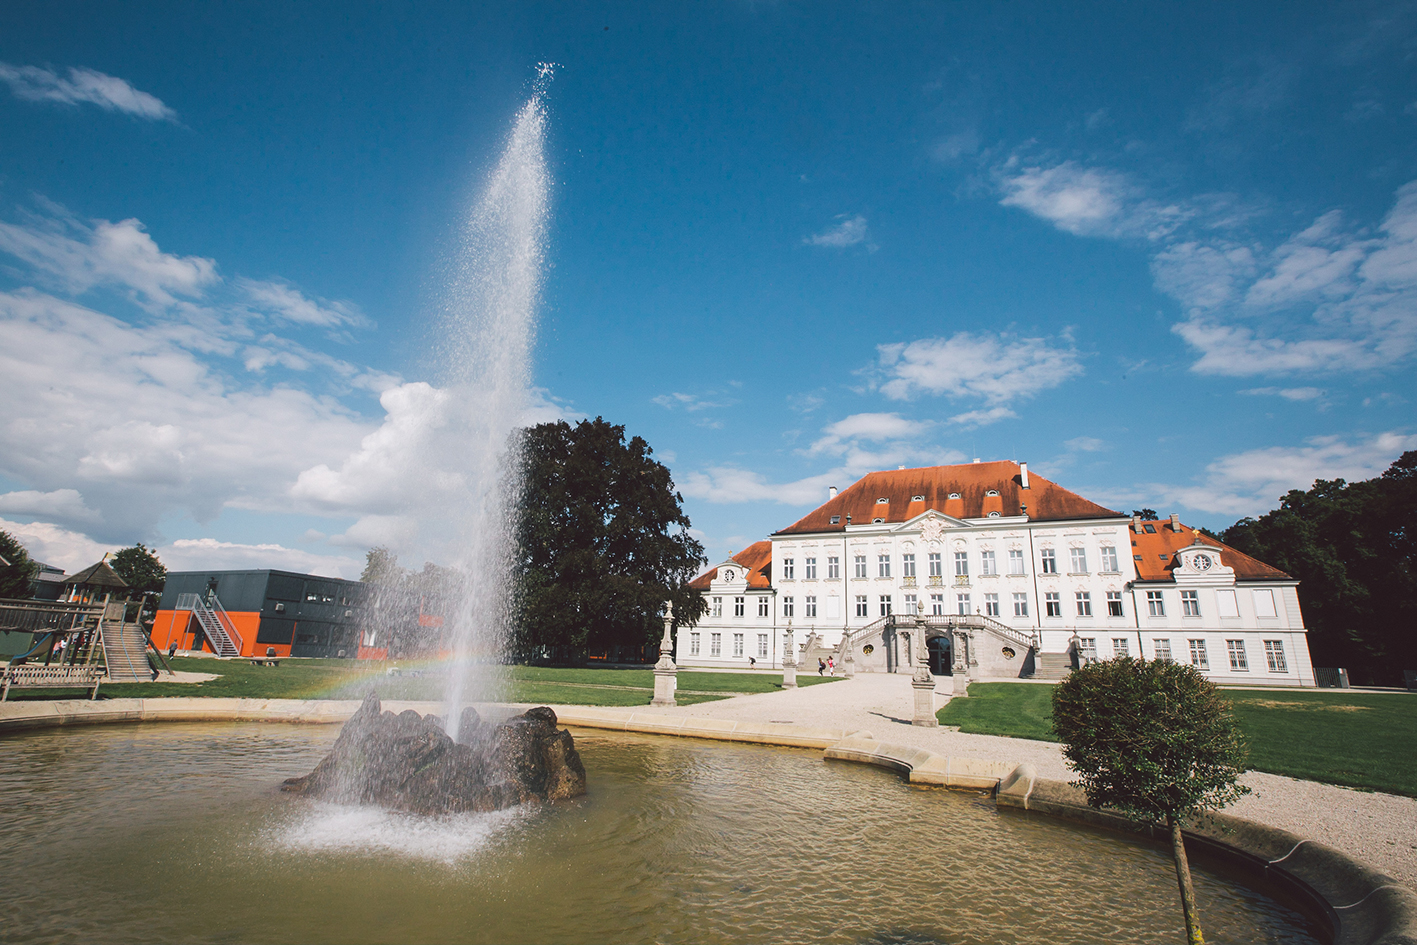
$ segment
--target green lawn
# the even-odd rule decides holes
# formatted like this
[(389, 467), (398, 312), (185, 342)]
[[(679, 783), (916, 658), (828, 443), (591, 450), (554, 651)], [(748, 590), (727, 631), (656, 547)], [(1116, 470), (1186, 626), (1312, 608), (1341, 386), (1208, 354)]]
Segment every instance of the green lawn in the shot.
[[(178, 658), (172, 664), (179, 671), (221, 674), (220, 678), (195, 684), (161, 683), (103, 684), (98, 698), (213, 697), (325, 699), (361, 698), (372, 689), (385, 699), (434, 700), (442, 697), (441, 677), (387, 676), (379, 664), (342, 660), (286, 659), (276, 667), (251, 666), (250, 661)], [(566, 668), (508, 666), (510, 681), (506, 701), (609, 706), (648, 705), (653, 695), (653, 671), (647, 669)], [(770, 692), (781, 688), (781, 675), (684, 671), (678, 675), (680, 705), (716, 700), (736, 694)], [(10, 699), (55, 699), (83, 697), (82, 690), (12, 690)], [(800, 686), (832, 682), (832, 677), (799, 676)]]
[[(1402, 693), (1361, 693), (1338, 690), (1226, 690), (1249, 744), (1252, 769), (1294, 777), (1417, 797), (1417, 695)], [(962, 732), (1051, 740), (1051, 686), (1007, 683), (979, 683), (969, 686), (969, 698), (953, 700), (937, 713), (942, 724), (958, 725)]]

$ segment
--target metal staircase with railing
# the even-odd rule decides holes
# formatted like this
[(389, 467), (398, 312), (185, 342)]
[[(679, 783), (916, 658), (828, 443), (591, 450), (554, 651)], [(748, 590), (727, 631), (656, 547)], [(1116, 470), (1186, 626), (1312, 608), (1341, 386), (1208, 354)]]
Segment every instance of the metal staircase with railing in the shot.
[(224, 657), (240, 656), (242, 649), (242, 638), (214, 592), (205, 596), (194, 593), (178, 595), (176, 610), (188, 610), (193, 614), (216, 655)]

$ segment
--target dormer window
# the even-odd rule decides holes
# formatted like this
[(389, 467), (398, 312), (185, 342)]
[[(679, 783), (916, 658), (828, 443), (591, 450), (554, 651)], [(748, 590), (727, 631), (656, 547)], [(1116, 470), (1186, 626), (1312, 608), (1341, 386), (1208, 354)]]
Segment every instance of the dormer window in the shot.
[(876, 500), (876, 504), (889, 504), (889, 497), (881, 497)]
[(960, 499), (961, 497), (960, 493), (956, 492), (951, 492), (948, 496), (949, 499)]
[(834, 515), (830, 517), (830, 524), (835, 525), (840, 524), (841, 519), (841, 515)]
[(911, 498), (911, 502), (921, 502), (925, 501), (925, 495), (916, 495)]
[(988, 513), (988, 518), (1000, 518), (1000, 512), (996, 511), (992, 511)]
[(1000, 494), (998, 490), (991, 489), (985, 492), (986, 497), (998, 497)]
[(885, 522), (885, 519), (881, 517), (877, 517), (872, 520), (873, 524), (881, 524)]
[(1151, 534), (1155, 534), (1156, 530), (1155, 526), (1149, 523), (1143, 525), (1144, 533)]

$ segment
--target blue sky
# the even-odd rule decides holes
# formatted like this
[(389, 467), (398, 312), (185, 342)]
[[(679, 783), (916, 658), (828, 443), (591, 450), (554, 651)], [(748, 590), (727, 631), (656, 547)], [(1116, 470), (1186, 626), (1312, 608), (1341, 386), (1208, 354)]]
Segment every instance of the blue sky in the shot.
[(1412, 3), (1272, 4), (563, 4), (53, 4), (0, 8), (0, 522), (41, 558), (73, 568), (134, 540), (157, 546), (171, 567), (272, 566), (356, 575), (368, 544), (401, 538), (379, 530), (388, 497), (331, 504), (297, 487), (302, 471), (340, 464), (392, 424), (390, 403), (435, 376), (431, 313), (458, 222), (497, 157), (541, 60), (559, 64), (549, 96), (552, 222), (535, 372), (539, 416), (603, 416), (646, 438), (673, 472), (695, 527), (714, 561), (785, 525), (872, 468), (1010, 458), (1123, 512), (1143, 505), (1215, 528), (1274, 507), (1279, 494), (1320, 477), (1368, 478), (1417, 443), (1412, 407), (1417, 335), (1417, 8)]

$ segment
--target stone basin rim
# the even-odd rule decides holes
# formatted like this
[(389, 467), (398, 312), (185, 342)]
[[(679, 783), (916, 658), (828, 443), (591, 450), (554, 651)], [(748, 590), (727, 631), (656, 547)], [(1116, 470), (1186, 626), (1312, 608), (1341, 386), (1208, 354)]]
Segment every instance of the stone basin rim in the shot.
[[(1033, 765), (944, 756), (928, 750), (884, 742), (863, 731), (853, 732), (780, 723), (741, 722), (599, 707), (554, 706), (560, 724), (568, 726), (822, 750), (826, 759), (869, 764), (895, 771), (914, 784), (991, 792), (998, 807), (1045, 815), (1123, 832), (1152, 835), (1155, 830), (1118, 814), (1089, 807), (1081, 791), (1070, 783), (1039, 778)], [(1329, 939), (1336, 945), (1417, 945), (1417, 892), (1347, 854), (1306, 837), (1214, 811), (1202, 816), (1185, 831), (1188, 840), (1307, 901), (1329, 923)], [(71, 725), (152, 722), (281, 722), (301, 724), (331, 724), (345, 721), (359, 708), (360, 700), (320, 700), (170, 697), (137, 699), (24, 701), (0, 703), (0, 734)], [(397, 713), (409, 709), (425, 714), (445, 708), (438, 702), (388, 700), (383, 707)], [(477, 704), (495, 712), (518, 713), (530, 704)]]

